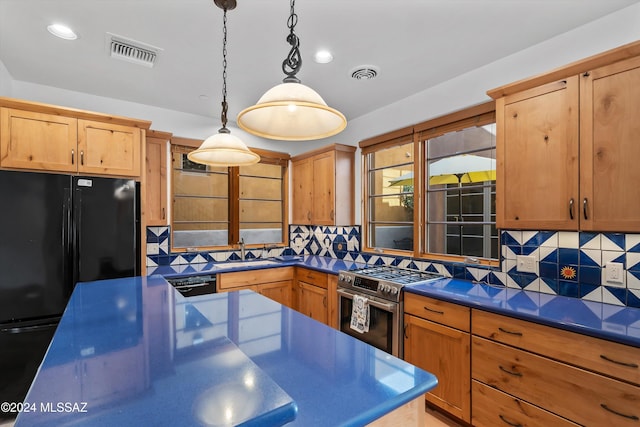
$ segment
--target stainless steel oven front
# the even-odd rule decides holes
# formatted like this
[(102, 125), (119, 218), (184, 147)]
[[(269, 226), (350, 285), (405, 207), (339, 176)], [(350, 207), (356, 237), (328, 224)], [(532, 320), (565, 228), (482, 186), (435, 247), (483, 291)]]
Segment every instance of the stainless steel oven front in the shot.
[[(403, 358), (402, 327), (403, 303), (387, 300), (363, 293), (355, 292), (351, 290), (338, 287), (337, 291), (338, 295), (338, 307), (339, 329), (343, 332), (397, 357)], [(361, 333), (351, 328), (351, 320), (354, 295), (359, 295), (367, 298), (369, 309), (369, 331)]]

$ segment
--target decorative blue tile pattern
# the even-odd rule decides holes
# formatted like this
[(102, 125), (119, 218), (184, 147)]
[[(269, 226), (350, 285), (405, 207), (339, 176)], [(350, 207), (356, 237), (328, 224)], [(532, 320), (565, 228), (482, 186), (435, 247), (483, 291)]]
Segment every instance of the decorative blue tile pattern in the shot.
[[(360, 226), (329, 226), (289, 225), (289, 247), (267, 250), (247, 250), (246, 259), (266, 257), (300, 255), (317, 255), (350, 262), (366, 263), (372, 265), (395, 265), (400, 267), (439, 273), (447, 277), (454, 277), (504, 287), (572, 297), (618, 305), (640, 306), (640, 234), (583, 232), (503, 230), (500, 235), (501, 247), (500, 268), (449, 262), (360, 252), (362, 246)], [(205, 263), (240, 259), (238, 250), (170, 254), (170, 227), (148, 227), (146, 235), (148, 267), (168, 265), (175, 266), (195, 266)], [(618, 262), (624, 265), (624, 287), (605, 286), (605, 271), (607, 262)], [(536, 273), (519, 273), (516, 268), (516, 255), (528, 255), (536, 258)]]

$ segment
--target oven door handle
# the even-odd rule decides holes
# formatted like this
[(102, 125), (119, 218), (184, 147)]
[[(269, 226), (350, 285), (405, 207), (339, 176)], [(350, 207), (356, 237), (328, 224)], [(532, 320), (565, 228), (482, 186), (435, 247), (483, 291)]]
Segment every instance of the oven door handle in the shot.
[[(391, 312), (395, 311), (397, 304), (391, 303), (382, 303), (369, 299), (366, 295), (362, 295), (368, 300), (368, 304), (374, 307), (382, 309), (386, 311)], [(337, 293), (346, 297), (352, 299), (356, 294), (346, 291), (342, 289), (336, 289)]]

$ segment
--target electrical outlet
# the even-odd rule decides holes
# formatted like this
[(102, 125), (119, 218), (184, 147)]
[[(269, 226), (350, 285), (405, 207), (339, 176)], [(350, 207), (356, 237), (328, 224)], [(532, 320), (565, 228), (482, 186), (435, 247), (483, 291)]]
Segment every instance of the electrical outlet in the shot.
[(534, 256), (516, 255), (516, 270), (519, 272), (537, 273), (536, 268), (536, 261)]
[(611, 286), (624, 287), (624, 269), (622, 263), (614, 262), (607, 262), (605, 265), (605, 280), (607, 285)]

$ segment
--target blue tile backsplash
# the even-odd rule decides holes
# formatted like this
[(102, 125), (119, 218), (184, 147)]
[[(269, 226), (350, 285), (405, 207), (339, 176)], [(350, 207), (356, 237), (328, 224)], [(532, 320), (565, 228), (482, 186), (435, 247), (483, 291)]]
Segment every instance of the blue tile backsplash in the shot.
[[(640, 307), (640, 234), (549, 231), (527, 231), (507, 230), (501, 231), (501, 258), (500, 267), (493, 267), (361, 252), (361, 226), (323, 226), (289, 225), (289, 247), (267, 250), (246, 250), (247, 259), (288, 255), (317, 255), (377, 265), (391, 265), (420, 270), (438, 272), (450, 277), (461, 278), (493, 285), (524, 289), (541, 293), (561, 295), (618, 305)], [(230, 250), (171, 254), (169, 242), (169, 227), (147, 227), (147, 266), (192, 264), (239, 259), (238, 251)], [(623, 265), (623, 284), (619, 287), (610, 286), (604, 281), (607, 262), (617, 262)], [(535, 259), (536, 273), (521, 273), (516, 270), (516, 255), (528, 255)]]

